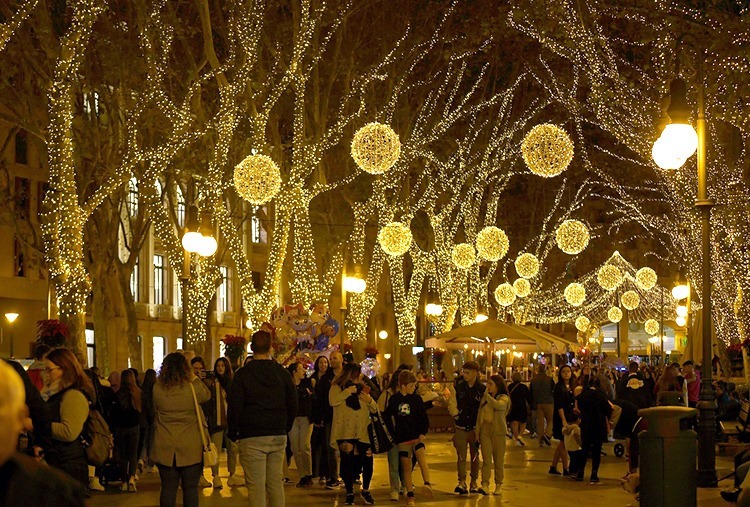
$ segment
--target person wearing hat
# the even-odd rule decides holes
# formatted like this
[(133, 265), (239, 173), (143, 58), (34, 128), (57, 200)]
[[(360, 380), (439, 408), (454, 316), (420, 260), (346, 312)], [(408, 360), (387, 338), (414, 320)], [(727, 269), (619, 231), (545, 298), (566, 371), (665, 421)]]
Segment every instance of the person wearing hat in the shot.
[[(475, 361), (467, 361), (462, 367), (462, 375), (457, 378), (454, 386), (449, 386), (450, 396), (448, 403), (448, 409), (455, 421), (455, 431), (453, 442), (457, 452), (457, 462), (458, 484), (454, 491), (462, 495), (472, 492), (478, 492), (477, 480), (479, 475), (478, 438), (475, 426), (481, 401), (485, 391), (485, 386), (479, 382), (479, 364)], [(466, 471), (467, 445), (471, 459), (470, 486), (466, 488)]]

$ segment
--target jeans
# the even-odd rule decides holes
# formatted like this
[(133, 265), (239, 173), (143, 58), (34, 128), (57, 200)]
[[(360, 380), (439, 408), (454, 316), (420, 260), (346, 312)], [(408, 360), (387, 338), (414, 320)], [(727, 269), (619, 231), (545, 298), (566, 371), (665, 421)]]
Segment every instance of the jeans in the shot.
[(324, 426), (316, 427), (314, 425), (311, 438), (312, 460), (312, 477), (329, 477), (328, 462), (328, 451), (329, 445), (326, 439), (326, 431)]
[(300, 417), (296, 417), (289, 435), (292, 451), (300, 478), (312, 476), (312, 466), (311, 439), (313, 427), (306, 415)]
[(328, 479), (331, 481), (337, 481), (339, 478), (339, 462), (337, 452), (339, 450), (331, 445), (331, 440), (332, 422), (325, 422), (325, 437), (326, 447), (328, 454)]
[(456, 427), (453, 442), (457, 452), (457, 463), (458, 481), (463, 484), (466, 480), (466, 471), (467, 446), (468, 444), (471, 460), (471, 470), (470, 477), (472, 483), (476, 483), (479, 473), (478, 449), (476, 443), (476, 434), (475, 430), (467, 431)]
[(400, 467), (400, 463), (398, 447), (394, 445), (387, 453), (389, 473), (390, 491), (393, 492), (398, 492), (403, 482)]
[(238, 445), (240, 453), (240, 461), (244, 470), (245, 478), (248, 489), (248, 498), (250, 506), (266, 507), (268, 497), (268, 506), (273, 507), (285, 507), (285, 498), (283, 484), (282, 464), (285, 459), (286, 435), (272, 435), (270, 436), (252, 437), (238, 440)]
[[(537, 418), (537, 424), (536, 431), (540, 441), (542, 441), (544, 436), (549, 438), (552, 436), (553, 416), (553, 404), (537, 404), (536, 414)], [(544, 425), (546, 420), (546, 426)]]
[(504, 465), (506, 446), (506, 434), (494, 434), (492, 430), (492, 425), (483, 425), (480, 431), (480, 449), (482, 457), (481, 483), (486, 492), (489, 486), (491, 473), (493, 464), (495, 473), (494, 482), (498, 488), (502, 485), (504, 477)]
[(203, 463), (200, 462), (193, 465), (182, 467), (178, 467), (174, 464), (170, 467), (165, 465), (157, 464), (161, 480), (160, 507), (175, 507), (178, 487), (181, 486), (183, 493), (183, 507), (198, 507), (199, 503), (199, 496), (198, 492), (199, 484), (199, 479), (202, 475)]
[[(226, 444), (227, 452), (227, 466), (230, 476), (234, 475), (236, 471), (237, 455), (237, 444), (228, 439), (226, 429), (210, 434), (210, 438), (216, 447), (220, 456), (223, 445)], [(219, 464), (211, 467), (213, 477), (219, 477)]]
[(129, 428), (115, 428), (114, 433), (115, 446), (117, 450), (118, 462), (121, 468), (123, 474), (123, 478), (126, 482), (137, 473), (138, 449), (140, 433), (140, 428), (137, 426)]

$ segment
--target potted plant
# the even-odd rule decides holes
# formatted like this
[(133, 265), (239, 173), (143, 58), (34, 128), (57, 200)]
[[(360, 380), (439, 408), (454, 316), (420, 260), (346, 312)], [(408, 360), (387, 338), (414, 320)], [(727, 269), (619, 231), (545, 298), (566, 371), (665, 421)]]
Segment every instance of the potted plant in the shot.
[(221, 341), (225, 346), (225, 350), (224, 355), (229, 359), (233, 368), (239, 367), (239, 361), (246, 349), (247, 340), (242, 336), (227, 334)]
[(53, 319), (37, 320), (37, 343), (47, 345), (54, 348), (63, 346), (68, 338), (69, 336), (69, 330), (67, 325), (59, 320)]

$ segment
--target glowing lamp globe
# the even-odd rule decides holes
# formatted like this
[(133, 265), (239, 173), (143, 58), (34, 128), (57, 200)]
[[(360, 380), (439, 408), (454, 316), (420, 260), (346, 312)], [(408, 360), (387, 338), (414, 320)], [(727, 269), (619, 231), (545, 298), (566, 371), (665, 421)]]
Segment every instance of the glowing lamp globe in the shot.
[(211, 236), (203, 236), (197, 252), (200, 256), (207, 257), (214, 255), (217, 250), (218, 246), (217, 240)]
[(608, 310), (608, 319), (613, 323), (619, 323), (623, 316), (623, 314), (622, 310), (618, 307), (613, 307)]
[(508, 283), (503, 283), (496, 288), (494, 294), (496, 300), (499, 305), (506, 307), (511, 305), (515, 302), (516, 296), (515, 289), (514, 291), (513, 286)]
[(430, 316), (435, 317), (442, 315), (443, 311), (442, 305), (435, 303), (428, 303), (425, 307), (425, 311), (426, 315)]
[(558, 228), (556, 232), (556, 245), (565, 253), (571, 255), (575, 255), (583, 251), (587, 246), (589, 242), (590, 236), (588, 228), (584, 223), (577, 220), (565, 220)]
[(388, 332), (385, 330), (381, 330), (378, 334), (379, 339), (384, 340), (388, 338)]
[(187, 231), (183, 236), (181, 241), (183, 247), (187, 252), (194, 253), (198, 252), (199, 249), (202, 244), (203, 237), (201, 233), (196, 231)]
[(691, 125), (683, 123), (670, 123), (664, 129), (660, 137), (673, 156), (685, 159), (689, 158), (696, 152), (698, 145), (698, 138), (697, 133)]
[(620, 300), (622, 306), (629, 310), (634, 310), (639, 306), (640, 302), (640, 297), (636, 291), (630, 290), (622, 294)]
[(686, 158), (679, 156), (679, 154), (671, 150), (666, 140), (661, 137), (655, 141), (652, 148), (652, 158), (658, 167), (664, 170), (675, 170), (680, 168), (686, 162)]
[(678, 305), (675, 310), (676, 310), (676, 315), (679, 317), (683, 317), (683, 318), (687, 317), (688, 313), (688, 309), (687, 306), (683, 305)]
[(509, 248), (509, 240), (505, 232), (500, 228), (493, 226), (484, 227), (477, 235), (476, 240), (476, 250), (480, 257), (486, 260), (493, 262), (497, 261), (504, 257), (507, 253)]
[(401, 145), (398, 135), (388, 126), (374, 121), (362, 127), (354, 135), (351, 146), (351, 154), (358, 167), (364, 171), (376, 175), (383, 174), (394, 166), (399, 158)]
[(586, 292), (584, 287), (582, 284), (574, 282), (575, 283), (571, 283), (565, 288), (564, 293), (565, 300), (571, 305), (576, 307), (581, 305), (585, 300), (586, 296)]
[(529, 295), (531, 290), (531, 284), (527, 279), (523, 278), (518, 278), (513, 283), (513, 288), (517, 297), (523, 298)]
[(233, 181), (236, 190), (242, 198), (254, 205), (262, 205), (274, 198), (279, 191), (282, 182), (279, 168), (270, 157), (263, 155), (250, 155), (234, 168)]
[(478, 323), (486, 321), (489, 317), (487, 315), (480, 313), (478, 313), (475, 318), (475, 322)]
[(582, 332), (584, 332), (588, 330), (590, 326), (591, 323), (589, 319), (585, 316), (580, 316), (576, 319), (575, 323), (576, 329)]
[(519, 276), (528, 279), (532, 278), (538, 274), (540, 266), (538, 258), (534, 255), (530, 253), (524, 253), (519, 255), (515, 261), (515, 267)]
[(461, 243), (454, 246), (451, 253), (451, 257), (454, 264), (461, 269), (467, 269), (471, 267), (476, 260), (476, 253), (473, 245), (466, 243)]
[(346, 276), (343, 281), (343, 287), (346, 292), (354, 293), (359, 294), (364, 292), (366, 288), (366, 281), (358, 276)]
[(644, 324), (644, 328), (647, 333), (652, 335), (656, 335), (659, 332), (660, 328), (659, 322), (653, 319), (648, 319)]
[(623, 275), (620, 269), (610, 264), (606, 264), (600, 268), (597, 274), (597, 279), (600, 286), (606, 290), (613, 291), (621, 285), (623, 281)]
[(412, 241), (412, 233), (409, 227), (400, 222), (391, 222), (384, 226), (378, 234), (378, 242), (385, 253), (391, 256), (397, 257), (406, 253), (410, 248)]
[(688, 285), (684, 284), (680, 284), (675, 286), (672, 290), (672, 295), (675, 300), (680, 300), (685, 299), (689, 296), (690, 290)]
[(677, 316), (675, 319), (675, 323), (680, 327), (684, 327), (686, 325), (687, 321), (685, 317), (681, 316)]
[(651, 345), (658, 343), (660, 340), (660, 338), (656, 336), (651, 336), (653, 337), (648, 338), (649, 343), (653, 344)]
[(566, 170), (573, 158), (574, 150), (573, 142), (565, 131), (556, 125), (548, 124), (540, 124), (531, 129), (524, 138), (521, 145), (522, 154), (524, 161), (531, 172), (541, 177), (550, 178), (558, 175)]
[(636, 273), (635, 278), (636, 285), (642, 290), (647, 291), (654, 287), (657, 282), (657, 274), (652, 268), (644, 267), (639, 269)]

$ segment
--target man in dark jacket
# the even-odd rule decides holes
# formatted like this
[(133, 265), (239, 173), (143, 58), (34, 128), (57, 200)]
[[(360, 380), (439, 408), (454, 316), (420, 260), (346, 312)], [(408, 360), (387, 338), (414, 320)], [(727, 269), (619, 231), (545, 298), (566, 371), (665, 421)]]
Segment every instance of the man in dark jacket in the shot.
[(250, 506), (267, 506), (267, 494), (270, 507), (283, 507), (285, 503), (283, 484), (283, 463), (288, 433), (292, 428), (297, 409), (297, 395), (290, 374), (270, 356), (271, 336), (267, 331), (257, 331), (252, 338), (253, 360), (236, 373), (228, 397), (228, 438), (239, 443), (240, 459), (244, 470)]
[(552, 378), (546, 374), (546, 368), (545, 364), (538, 364), (538, 374), (533, 377), (530, 383), (531, 398), (536, 407), (536, 411), (537, 433), (539, 437), (539, 444), (541, 448), (544, 445), (551, 446), (554, 400), (554, 382)]
[(617, 393), (617, 399), (626, 400), (636, 405), (639, 409), (644, 408), (649, 408), (652, 404), (652, 400), (651, 391), (640, 372), (638, 363), (632, 361), (629, 365), (629, 374), (621, 380), (618, 386)]
[(32, 423), (33, 427), (26, 451), (30, 454), (36, 457), (41, 457), (43, 451), (51, 445), (51, 417), (48, 411), (46, 404), (30, 378), (19, 362), (9, 360), (5, 361), (18, 373), (24, 384), (26, 404), (28, 408), (28, 413)]
[[(455, 420), (455, 432), (453, 440), (457, 453), (458, 486), (453, 491), (460, 494), (478, 491), (477, 481), (479, 472), (478, 443), (478, 434), (475, 427), (481, 400), (486, 387), (479, 381), (479, 367), (476, 361), (467, 361), (462, 368), (462, 376), (457, 379), (455, 387), (450, 386), (451, 394), (448, 404), (448, 410)], [(466, 470), (467, 446), (468, 445), (471, 459), (470, 488), (466, 488)]]

